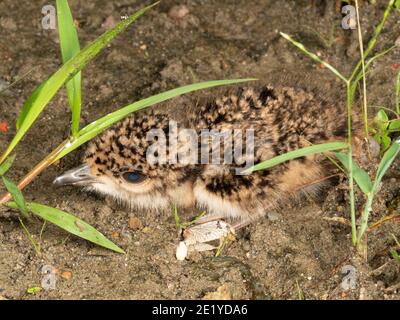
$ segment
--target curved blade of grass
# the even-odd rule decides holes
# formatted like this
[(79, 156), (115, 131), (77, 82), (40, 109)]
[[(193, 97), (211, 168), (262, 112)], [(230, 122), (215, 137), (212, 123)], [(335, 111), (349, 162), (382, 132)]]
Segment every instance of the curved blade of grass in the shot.
[(379, 185), (384, 175), (398, 154), (400, 150), (400, 139), (397, 139), (392, 145), (385, 153), (381, 161), (377, 170), (376, 179), (374, 183), (375, 184)]
[(360, 230), (358, 234), (358, 243), (359, 243), (368, 226), (369, 213), (371, 212), (371, 208), (374, 197), (378, 190), (384, 175), (389, 168), (396, 157), (400, 151), (400, 139), (397, 139), (385, 153), (381, 160), (377, 170), (376, 177), (371, 191), (367, 198), (366, 204), (364, 210), (361, 221)]
[(25, 103), (17, 122), (17, 126), (18, 130), (10, 144), (0, 159), (0, 163), (2, 163), (22, 138), (42, 111), (58, 90), (78, 72), (90, 61), (116, 36), (125, 29), (138, 18), (157, 3), (156, 3), (138, 11), (130, 17), (116, 25), (114, 28), (106, 32), (82, 50), (73, 58), (68, 61), (56, 72), (48, 79), (41, 84), (32, 94)]
[(396, 95), (396, 103), (395, 101), (396, 107), (396, 112), (398, 117), (400, 114), (400, 70), (397, 75), (396, 84), (396, 91), (395, 89)]
[[(357, 75), (356, 75), (354, 80), (352, 80), (351, 87), (351, 92), (350, 90), (351, 96), (351, 101), (354, 101), (354, 99), (356, 91), (359, 81), (363, 78), (364, 74), (363, 75), (363, 70), (360, 70)], [(365, 65), (365, 70), (367, 70), (370, 65), (377, 59), (385, 55), (391, 51), (396, 48), (396, 45), (393, 46), (383, 51), (378, 53), (368, 60)], [(366, 72), (366, 76), (368, 73), (369, 72)]]
[[(45, 220), (50, 222), (67, 231), (75, 235), (98, 245), (119, 253), (125, 253), (122, 249), (109, 240), (102, 234), (93, 227), (84, 221), (76, 217), (71, 214), (55, 208), (33, 202), (26, 203), (29, 211)], [(11, 208), (18, 208), (15, 202), (8, 202), (6, 205)]]
[(84, 143), (90, 140), (109, 127), (127, 116), (131, 113), (136, 111), (173, 98), (186, 93), (202, 89), (218, 86), (226, 85), (255, 80), (253, 77), (248, 79), (218, 80), (198, 83), (185, 86), (170, 90), (144, 99), (128, 105), (97, 120), (91, 123), (82, 129), (80, 131), (78, 137), (68, 144), (55, 160), (56, 161), (77, 148)]
[(4, 163), (0, 165), (0, 176), (4, 175), (10, 168), (12, 165), (15, 159), (16, 155), (15, 154), (9, 157), (8, 157)]
[[(57, 9), (58, 27), (62, 59), (64, 64), (80, 52), (80, 45), (76, 29), (70, 9), (67, 0), (57, 0), (56, 3)], [(81, 72), (79, 72), (66, 84), (68, 99), (72, 114), (71, 128), (72, 136), (76, 137), (79, 129), (79, 125), (81, 109)]]
[(308, 155), (317, 153), (321, 153), (329, 151), (345, 149), (348, 148), (348, 144), (343, 142), (334, 142), (330, 143), (327, 143), (310, 146), (295, 150), (278, 156), (268, 160), (264, 161), (253, 166), (243, 171), (244, 175), (255, 171), (264, 170), (272, 167), (287, 161), (290, 160)]
[(323, 65), (327, 68), (339, 78), (345, 82), (347, 83), (348, 81), (338, 70), (328, 63), (321, 59), (315, 54), (306, 49), (304, 45), (296, 41), (290, 36), (286, 33), (280, 32), (280, 35), (284, 38), (290, 42), (308, 56), (317, 62)]
[[(353, 175), (354, 179), (362, 191), (366, 194), (370, 193), (372, 190), (372, 186), (373, 186), (370, 178), (367, 172), (362, 169), (353, 161), (352, 160), (353, 168)], [(335, 152), (335, 155), (345, 168), (346, 168), (347, 171), (349, 167), (349, 163), (348, 154), (343, 153), (339, 152)]]
[(384, 12), (382, 19), (375, 29), (374, 31), (374, 35), (372, 37), (369, 41), (366, 49), (363, 53), (363, 55), (353, 70), (352, 74), (349, 79), (350, 81), (355, 77), (359, 70), (362, 64), (362, 60), (364, 59), (365, 60), (369, 54), (370, 54), (374, 47), (377, 41), (377, 39), (381, 32), (392, 8), (395, 0), (389, 0), (388, 4)]
[(29, 215), (25, 200), (21, 191), (13, 182), (6, 177), (2, 175), (2, 180), (7, 190), (12, 196), (15, 202), (17, 207), (21, 212), (25, 218), (29, 218)]

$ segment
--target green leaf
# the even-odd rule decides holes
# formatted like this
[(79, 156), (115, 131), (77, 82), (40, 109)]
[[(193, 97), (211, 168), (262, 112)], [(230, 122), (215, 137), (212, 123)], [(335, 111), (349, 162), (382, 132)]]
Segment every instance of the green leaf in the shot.
[(387, 150), (382, 158), (378, 168), (377, 171), (375, 182), (375, 184), (379, 185), (384, 175), (398, 154), (400, 150), (400, 139), (396, 139), (398, 140), (394, 141), (390, 148)]
[(48, 79), (41, 84), (32, 94), (25, 103), (17, 122), (17, 126), (18, 130), (10, 144), (0, 159), (1, 164), (15, 147), (38, 117), (44, 108), (54, 96), (61, 87), (68, 81), (99, 53), (102, 49), (108, 45), (111, 40), (125, 29), (138, 18), (157, 3), (156, 3), (138, 11), (127, 19), (122, 21), (112, 29), (106, 32), (82, 50), (73, 58), (67, 62), (56, 72)]
[(218, 86), (226, 85), (255, 80), (257, 79), (250, 78), (248, 79), (220, 80), (202, 82), (181, 87), (164, 92), (144, 99), (128, 105), (97, 120), (91, 123), (82, 129), (80, 131), (78, 137), (71, 142), (58, 156), (55, 161), (56, 161), (77, 148), (84, 143), (90, 140), (109, 127), (127, 116), (131, 113), (173, 98), (183, 94), (202, 89)]
[[(37, 203), (31, 202), (27, 204), (29, 211), (45, 220), (50, 222), (67, 231), (70, 233), (89, 241), (98, 245), (109, 249), (119, 253), (125, 253), (124, 251), (109, 240), (102, 234), (93, 227), (84, 221), (76, 217), (71, 214), (58, 209), (54, 208), (44, 205)], [(12, 208), (16, 208), (15, 203), (10, 202), (6, 205)]]
[(382, 142), (381, 142), (383, 147), (383, 151), (386, 151), (390, 145), (391, 143), (391, 138), (385, 134), (381, 136)]
[(15, 154), (9, 157), (8, 157), (4, 163), (0, 165), (0, 176), (4, 175), (10, 168), (12, 165), (15, 159), (16, 154), (15, 156)]
[(21, 191), (13, 182), (6, 177), (2, 175), (2, 179), (5, 186), (7, 190), (12, 196), (18, 208), (25, 217), (28, 218), (29, 216), (28, 210), (26, 205), (25, 200)]
[(308, 155), (317, 153), (321, 153), (329, 151), (344, 149), (348, 147), (348, 144), (343, 142), (333, 142), (331, 143), (327, 143), (315, 145), (295, 150), (278, 156), (268, 160), (262, 162), (243, 171), (243, 173), (250, 173), (254, 171), (263, 170), (267, 169), (274, 166), (287, 161), (290, 160)]
[(383, 122), (388, 122), (389, 120), (389, 119), (386, 113), (383, 109), (380, 109), (377, 114), (375, 118), (376, 118), (376, 120)]
[(177, 228), (180, 228), (181, 227), (180, 218), (178, 212), (178, 210), (176, 204), (174, 204), (173, 207), (173, 211), (175, 223)]
[(368, 221), (371, 208), (374, 197), (378, 190), (384, 175), (400, 151), (400, 138), (398, 138), (384, 154), (382, 158), (378, 167), (374, 183), (371, 191), (367, 198), (367, 200), (364, 209), (363, 216), (362, 214), (360, 229), (358, 235), (358, 243), (359, 243), (368, 226)]
[(40, 287), (32, 287), (30, 288), (29, 288), (25, 291), (29, 294), (32, 294), (42, 291), (42, 288)]
[(374, 118), (374, 122), (378, 130), (385, 132), (387, 130), (389, 119), (386, 113), (383, 109), (380, 109), (376, 116)]
[[(362, 169), (353, 161), (352, 160), (353, 173), (353, 177), (356, 182), (362, 191), (366, 194), (370, 193), (372, 189), (372, 182), (367, 172)], [(339, 152), (335, 152), (335, 155), (342, 164), (346, 169), (348, 172), (349, 168), (349, 163), (348, 154), (343, 153)]]
[(400, 9), (400, 0), (396, 0), (394, 6), (395, 4), (395, 6), (399, 11)]
[(394, 120), (390, 122), (388, 130), (394, 132), (400, 131), (400, 120)]
[(397, 251), (393, 249), (394, 250), (390, 250), (390, 252), (393, 258), (394, 259), (398, 262), (400, 263), (400, 256), (397, 252)]
[[(62, 57), (62, 60), (64, 64), (80, 52), (80, 46), (76, 29), (67, 0), (56, 0), (57, 9), (58, 27)], [(78, 134), (81, 108), (81, 72), (79, 72), (66, 84), (69, 103), (72, 114), (72, 126), (71, 130), (74, 137)]]
[(379, 145), (380, 144), (382, 143), (382, 139), (381, 135), (377, 133), (377, 135), (376, 133), (373, 137)]

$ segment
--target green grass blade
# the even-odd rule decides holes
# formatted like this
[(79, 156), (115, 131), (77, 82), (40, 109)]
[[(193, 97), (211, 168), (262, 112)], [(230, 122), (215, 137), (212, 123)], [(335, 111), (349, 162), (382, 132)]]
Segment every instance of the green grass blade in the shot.
[(394, 120), (389, 123), (389, 127), (388, 128), (389, 132), (396, 132), (400, 131), (400, 120), (396, 120), (398, 119)]
[[(77, 32), (67, 0), (56, 0), (57, 9), (58, 27), (62, 57), (62, 60), (64, 64), (80, 52), (80, 46)], [(79, 129), (79, 125), (81, 109), (81, 72), (79, 72), (66, 84), (68, 99), (72, 114), (72, 120), (71, 131), (74, 138), (77, 134)]]
[[(54, 224), (70, 233), (96, 244), (119, 253), (125, 253), (122, 249), (109, 240), (102, 234), (93, 227), (84, 221), (76, 217), (69, 213), (65, 212), (61, 210), (37, 203), (31, 202), (26, 204), (29, 211), (45, 220)], [(17, 208), (16, 203), (10, 202), (6, 205), (11, 208)]]
[(8, 157), (4, 163), (0, 165), (0, 176), (4, 175), (11, 167), (15, 159), (16, 155), (15, 154), (9, 157)]
[[(370, 178), (367, 172), (362, 169), (353, 161), (352, 160), (353, 171), (353, 175), (354, 179), (362, 191), (366, 194), (370, 193), (372, 190), (372, 186), (373, 186)], [(346, 168), (347, 171), (349, 167), (349, 163), (348, 154), (337, 152), (336, 151), (335, 155), (345, 168)]]
[[(363, 77), (363, 70), (360, 70), (357, 75), (356, 75), (354, 80), (351, 81), (351, 101), (354, 101), (354, 99), (357, 88), (359, 82)], [(370, 65), (377, 59), (385, 55), (397, 47), (395, 45), (391, 47), (379, 53), (378, 53), (368, 60), (366, 64), (365, 65), (365, 70), (367, 70)], [(368, 73), (369, 72), (366, 72), (366, 76)]]
[(15, 202), (17, 207), (26, 218), (30, 217), (29, 216), (28, 208), (27, 208), (25, 200), (21, 191), (13, 182), (6, 177), (2, 175), (2, 180), (7, 190), (12, 196)]
[(306, 49), (304, 45), (296, 41), (290, 36), (286, 33), (280, 32), (280, 34), (282, 37), (290, 42), (304, 53), (315, 61), (323, 65), (336, 75), (339, 78), (345, 82), (349, 81), (338, 71), (338, 70), (328, 63), (319, 58), (317, 55), (313, 53)]
[(375, 195), (378, 190), (383, 177), (386, 172), (400, 151), (400, 138), (393, 142), (391, 147), (387, 150), (382, 158), (377, 170), (376, 177), (373, 186), (372, 190), (367, 199), (363, 214), (361, 220), (360, 230), (358, 234), (358, 243), (359, 243), (368, 226), (369, 215), (371, 211), (372, 202)]
[(377, 171), (376, 178), (374, 184), (379, 185), (384, 175), (398, 154), (400, 150), (400, 139), (397, 139), (397, 140), (393, 142), (392, 146), (387, 150), (382, 158), (378, 168)]
[(17, 122), (17, 126), (18, 130), (10, 144), (0, 159), (1, 164), (15, 147), (25, 134), (48, 103), (60, 88), (78, 72), (102, 50), (111, 40), (125, 29), (138, 18), (156, 4), (154, 4), (140, 10), (125, 20), (116, 25), (114, 28), (106, 32), (86, 47), (78, 54), (67, 62), (56, 72), (48, 79), (41, 84), (32, 94), (25, 103)]
[(400, 116), (400, 70), (397, 75), (396, 84), (396, 91), (395, 89), (396, 95), (396, 103), (395, 101), (396, 106), (396, 110), (397, 116)]
[(250, 79), (218, 80), (198, 83), (185, 86), (174, 89), (149, 97), (126, 106), (99, 119), (91, 123), (82, 129), (80, 131), (78, 137), (69, 144), (58, 156), (55, 161), (61, 158), (77, 148), (84, 143), (90, 140), (109, 127), (127, 116), (131, 113), (136, 111), (153, 105), (173, 98), (183, 94), (202, 89), (219, 86), (238, 83), (248, 81), (257, 80), (252, 78)]
[(345, 149), (348, 147), (348, 144), (343, 142), (334, 142), (330, 143), (327, 143), (310, 146), (295, 150), (278, 156), (268, 160), (262, 162), (243, 171), (244, 174), (249, 173), (260, 170), (264, 170), (272, 167), (287, 161), (290, 160), (312, 154), (325, 152), (330, 151)]
[(375, 29), (374, 34), (370, 40), (369, 41), (366, 50), (365, 50), (363, 55), (353, 70), (352, 74), (349, 79), (351, 82), (354, 77), (355, 77), (358, 72), (358, 71), (362, 64), (362, 60), (364, 59), (365, 60), (369, 54), (370, 54), (374, 47), (377, 41), (377, 39), (383, 29), (383, 28), (391, 10), (393, 6), (395, 0), (389, 0), (388, 4), (384, 12), (382, 19)]

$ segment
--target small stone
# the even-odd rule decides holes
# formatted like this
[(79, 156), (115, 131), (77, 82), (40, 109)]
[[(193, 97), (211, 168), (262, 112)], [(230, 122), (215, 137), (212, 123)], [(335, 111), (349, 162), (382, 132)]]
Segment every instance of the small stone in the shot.
[(139, 50), (145, 51), (147, 48), (148, 47), (144, 44), (139, 47), (141, 49)]
[[(113, 90), (108, 86), (104, 84), (101, 84), (99, 88), (99, 92), (100, 98), (104, 98), (110, 96), (112, 94)], [(96, 100), (98, 100), (97, 98)]]
[(106, 19), (101, 25), (102, 28), (109, 29), (113, 28), (116, 24), (116, 21), (114, 17), (112, 16), (108, 16)]
[(268, 215), (267, 214), (269, 220), (275, 222), (273, 221), (278, 221), (280, 217), (278, 213), (276, 212), (269, 212)]
[(0, 79), (0, 91), (4, 90), (5, 88), (9, 86), (9, 83), (7, 81)]
[(17, 25), (13, 19), (12, 18), (4, 17), (2, 18), (0, 18), (0, 26), (5, 29), (7, 29), (13, 31), (17, 30)]
[(396, 46), (400, 46), (400, 37), (398, 37), (395, 42), (395, 44)]
[(129, 223), (129, 228), (133, 230), (139, 230), (143, 228), (143, 226), (140, 220), (136, 217), (130, 217), (129, 220), (128, 225)]
[(226, 284), (225, 284), (221, 286), (214, 292), (210, 292), (206, 294), (203, 298), (203, 300), (231, 300), (232, 298), (231, 290), (229, 286)]
[(142, 230), (142, 232), (146, 234), (147, 233), (151, 233), (152, 231), (152, 229), (148, 227), (144, 227)]
[(189, 12), (189, 10), (187, 6), (185, 5), (175, 5), (169, 10), (168, 15), (170, 18), (175, 19), (181, 19), (185, 17)]
[(64, 271), (63, 273), (62, 271), (61, 277), (66, 280), (68, 281), (69, 280), (72, 278), (72, 272), (68, 271)]
[(99, 212), (101, 215), (102, 216), (107, 216), (113, 213), (113, 211), (111, 207), (106, 205), (100, 208)]
[(121, 235), (117, 232), (113, 232), (115, 233), (112, 233), (111, 237), (115, 239), (118, 239), (120, 236)]
[(177, 248), (176, 253), (176, 257), (178, 261), (184, 261), (187, 256), (188, 252), (188, 249), (184, 241), (180, 241)]

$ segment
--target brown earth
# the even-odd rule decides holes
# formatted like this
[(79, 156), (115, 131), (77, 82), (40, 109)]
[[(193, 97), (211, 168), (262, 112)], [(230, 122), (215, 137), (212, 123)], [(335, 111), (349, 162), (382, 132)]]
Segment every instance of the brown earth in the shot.
[[(360, 259), (351, 244), (351, 229), (345, 224), (333, 221), (333, 217), (349, 218), (345, 180), (325, 191), (320, 201), (303, 202), (269, 214), (266, 218), (249, 227), (216, 259), (211, 253), (193, 254), (188, 261), (178, 262), (174, 255), (178, 237), (172, 214), (168, 212), (158, 215), (128, 210), (95, 195), (84, 193), (74, 188), (54, 189), (51, 183), (56, 175), (78, 164), (83, 152), (83, 147), (47, 170), (25, 190), (26, 199), (54, 206), (75, 214), (94, 226), (126, 251), (126, 255), (116, 254), (69, 235), (55, 226), (47, 224), (42, 235), (40, 256), (36, 255), (14, 212), (4, 209), (0, 210), (0, 299), (153, 299), (199, 299), (205, 297), (248, 299), (297, 299), (300, 289), (306, 299), (400, 299), (400, 267), (388, 252), (395, 246), (392, 234), (400, 238), (400, 228), (393, 219), (368, 233), (368, 260)], [(268, 74), (287, 74), (325, 84), (330, 89), (325, 92), (343, 106), (343, 87), (328, 70), (315, 64), (278, 35), (279, 30), (288, 33), (335, 66), (344, 74), (349, 74), (358, 57), (357, 36), (355, 31), (340, 29), (342, 15), (331, 1), (210, 0), (175, 0), (162, 2), (121, 35), (83, 71), (84, 110), (82, 122), (86, 123), (135, 100), (172, 88), (197, 81), (252, 76), (268, 82)], [(14, 124), (23, 104), (34, 88), (60, 66), (58, 37), (56, 30), (43, 30), (40, 23), (42, 18), (41, 9), (48, 0), (25, 1), (1, 0), (0, 8), (0, 90), (34, 68), (28, 76), (0, 96), (0, 122), (8, 122), (9, 132), (0, 132), (0, 147), (3, 151), (15, 133)], [(46, 109), (16, 150), (17, 159), (8, 176), (17, 181), (67, 136), (69, 119), (66, 95), (63, 89)], [(81, 44), (85, 45), (119, 21), (122, 15), (130, 14), (150, 1), (69, 0), (77, 25)], [(370, 112), (375, 113), (377, 106), (394, 106), (394, 83), (400, 55), (397, 49), (373, 63), (368, 78)], [(377, 221), (385, 215), (400, 212), (399, 162), (388, 173), (375, 203), (371, 221)], [(386, 2), (377, 0), (375, 5), (362, 1), (362, 23), (365, 42), (369, 39), (375, 25), (381, 18)], [(392, 13), (376, 46), (377, 51), (392, 46), (400, 33), (399, 12)], [(27, 289), (41, 284), (41, 267), (49, 265), (56, 269), (56, 289), (27, 295)], [(344, 276), (340, 270), (347, 265), (355, 266), (358, 287), (346, 292), (341, 285)], [(26, 224), (35, 239), (39, 241), (42, 220), (34, 219)], [(136, 217), (136, 228), (128, 227), (132, 217)], [(358, 210), (363, 202), (358, 193)], [(184, 6), (170, 11), (176, 5)]]

